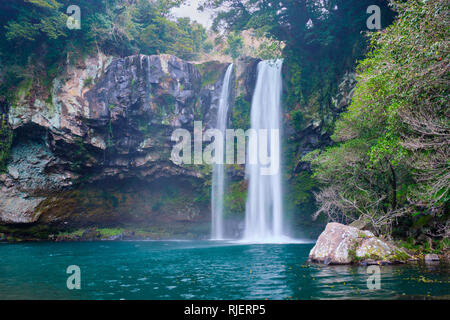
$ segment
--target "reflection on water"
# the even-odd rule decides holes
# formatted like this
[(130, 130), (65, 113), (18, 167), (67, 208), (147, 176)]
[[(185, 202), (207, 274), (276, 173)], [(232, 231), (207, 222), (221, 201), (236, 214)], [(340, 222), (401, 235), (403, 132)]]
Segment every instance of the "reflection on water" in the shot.
[[(441, 297), (449, 295), (449, 266), (444, 264), (396, 266), (380, 266), (380, 290), (368, 290), (367, 283), (367, 267), (310, 265), (304, 263), (313, 244), (239, 244), (223, 241), (127, 241), (123, 242), (90, 242), (9, 244), (0, 246), (0, 299), (26, 299), (349, 299), (399, 299)], [(67, 290), (66, 285), (66, 267), (73, 264), (81, 267), (81, 290)]]
[(368, 279), (372, 274), (367, 272), (367, 267), (343, 265), (337, 266), (314, 266), (315, 271), (310, 273), (314, 280), (316, 294), (311, 296), (311, 298), (343, 299), (347, 298), (358, 299), (407, 299), (413, 296), (425, 298), (433, 296), (442, 296), (450, 294), (449, 269), (448, 265), (438, 264), (433, 267), (427, 265), (415, 264), (417, 265), (387, 266), (379, 266), (380, 274), (380, 288), (375, 290), (369, 290), (367, 283)]

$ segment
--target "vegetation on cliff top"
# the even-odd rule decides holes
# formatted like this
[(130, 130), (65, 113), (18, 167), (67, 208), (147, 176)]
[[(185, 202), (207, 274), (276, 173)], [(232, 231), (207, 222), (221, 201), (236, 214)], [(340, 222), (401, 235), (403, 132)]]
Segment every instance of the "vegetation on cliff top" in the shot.
[[(288, 94), (286, 103), (288, 110), (312, 103), (318, 103), (322, 108), (331, 102), (331, 97), (335, 94), (338, 82), (346, 71), (353, 69), (356, 59), (362, 58), (366, 49), (365, 36), (361, 31), (367, 31), (366, 21), (368, 17), (366, 10), (369, 5), (378, 5), (381, 9), (382, 27), (387, 26), (392, 20), (394, 13), (388, 6), (388, 0), (367, 0), (353, 1), (343, 0), (313, 1), (309, 0), (287, 1), (270, 0), (266, 1), (257, 1), (203, 0), (203, 6), (217, 10), (213, 26), (217, 29), (224, 28), (232, 35), (239, 31), (251, 29), (256, 33), (284, 43), (283, 53), (288, 69)], [(271, 46), (276, 46), (277, 42), (272, 42)]]
[[(14, 89), (25, 79), (42, 82), (41, 86), (49, 85), (64, 63), (73, 63), (80, 57), (98, 50), (116, 56), (126, 56), (134, 54), (173, 54), (184, 59), (194, 59), (203, 49), (207, 37), (205, 29), (200, 24), (193, 22), (188, 18), (170, 19), (170, 10), (180, 4), (182, 0), (133, 1), (119, 0), (79, 1), (57, 0), (35, 0), (31, 1), (0, 1), (0, 58), (2, 79), (0, 87), (0, 97), (6, 97), (12, 104)], [(81, 29), (68, 29), (67, 24), (70, 15), (67, 11), (68, 7), (75, 4), (80, 8), (81, 18)]]

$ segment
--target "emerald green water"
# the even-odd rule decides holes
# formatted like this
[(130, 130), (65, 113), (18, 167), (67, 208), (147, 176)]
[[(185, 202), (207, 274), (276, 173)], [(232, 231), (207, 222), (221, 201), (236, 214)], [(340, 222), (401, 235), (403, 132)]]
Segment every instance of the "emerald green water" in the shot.
[[(138, 241), (108, 242), (97, 242), (38, 243), (0, 244), (0, 299), (284, 299), (322, 299), (369, 298), (384, 299), (442, 297), (450, 294), (449, 267), (441, 264), (429, 265), (381, 266), (381, 289), (371, 291), (367, 287), (367, 267), (309, 265), (304, 263), (313, 244), (268, 244), (248, 245), (223, 242), (199, 241)], [(81, 290), (69, 290), (66, 286), (67, 277), (66, 270), (69, 265), (78, 265), (81, 269)]]

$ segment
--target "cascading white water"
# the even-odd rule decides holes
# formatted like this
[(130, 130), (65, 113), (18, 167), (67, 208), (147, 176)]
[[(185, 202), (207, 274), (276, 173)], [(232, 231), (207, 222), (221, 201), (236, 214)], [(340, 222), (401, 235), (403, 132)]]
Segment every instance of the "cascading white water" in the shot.
[[(211, 237), (215, 240), (219, 240), (224, 238), (223, 215), (223, 208), (224, 190), (226, 183), (224, 165), (222, 160), (222, 163), (214, 164), (213, 167), (212, 190), (211, 198), (212, 218), (212, 232)], [(230, 101), (230, 86), (232, 78), (233, 64), (230, 64), (227, 69), (224, 78), (217, 115), (216, 129), (220, 130), (222, 133), (223, 141), (221, 154), (225, 155), (225, 142), (224, 144), (225, 136), (225, 131), (227, 126), (228, 112)]]
[[(273, 174), (263, 175), (261, 170), (264, 166), (258, 156), (257, 164), (252, 164), (247, 160), (246, 171), (249, 180), (245, 224), (244, 240), (254, 242), (279, 242), (287, 239), (283, 234), (283, 227), (281, 175), (281, 168)], [(249, 152), (256, 152), (259, 156), (263, 144), (272, 144), (270, 158), (279, 164), (281, 163), (280, 136), (280, 124), (282, 79), (281, 75), (282, 59), (272, 61), (263, 61), (258, 64), (258, 72), (256, 85), (252, 100), (251, 111), (251, 128), (258, 132), (262, 129), (267, 129), (269, 138), (272, 128), (277, 134), (277, 141), (273, 141), (272, 137), (264, 141), (258, 137), (257, 146), (248, 148), (247, 159), (251, 158)]]

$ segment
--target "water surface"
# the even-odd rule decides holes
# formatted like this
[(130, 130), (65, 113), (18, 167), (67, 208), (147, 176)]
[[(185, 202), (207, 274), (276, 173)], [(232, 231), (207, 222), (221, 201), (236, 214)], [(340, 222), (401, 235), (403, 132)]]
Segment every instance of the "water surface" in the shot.
[[(367, 289), (367, 267), (309, 265), (305, 263), (312, 244), (239, 244), (222, 241), (126, 241), (118, 242), (101, 241), (97, 242), (35, 243), (0, 244), (0, 299), (346, 299), (380, 299), (443, 297), (450, 294), (449, 267), (441, 264), (430, 265), (390, 266), (381, 266), (381, 287), (378, 291)], [(81, 269), (81, 290), (68, 290), (66, 284), (67, 277), (66, 270), (69, 265), (78, 265)]]

